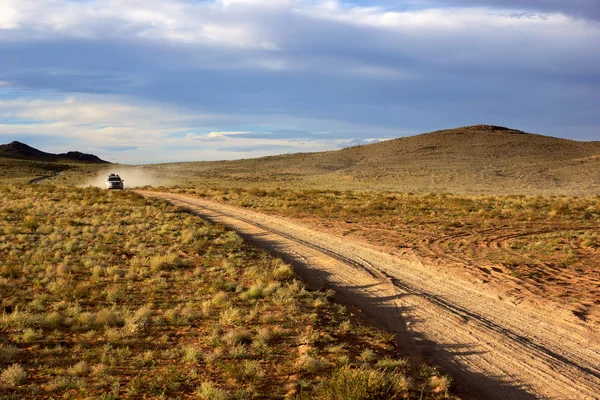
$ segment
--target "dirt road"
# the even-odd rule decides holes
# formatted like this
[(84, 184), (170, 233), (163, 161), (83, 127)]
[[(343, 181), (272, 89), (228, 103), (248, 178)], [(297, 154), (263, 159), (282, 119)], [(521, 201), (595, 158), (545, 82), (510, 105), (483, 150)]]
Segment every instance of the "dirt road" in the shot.
[(29, 182), (29, 184), (39, 184), (43, 182), (44, 181), (57, 176), (61, 174), (61, 171), (53, 171), (51, 175), (47, 176), (44, 176), (32, 179)]
[(419, 355), (439, 365), (453, 376), (464, 398), (511, 399), (547, 398), (556, 399), (600, 399), (600, 334), (598, 327), (578, 320), (569, 312), (557, 306), (514, 304), (486, 291), (485, 286), (453, 278), (441, 269), (425, 264), (412, 255), (400, 258), (354, 242), (315, 231), (283, 219), (186, 195), (139, 191), (141, 195), (166, 200), (188, 209), (209, 220), (227, 225), (254, 243), (284, 257), (295, 265), (308, 284), (314, 287), (333, 287), (344, 301), (363, 311), (370, 319), (396, 334), (401, 347), (418, 359)]

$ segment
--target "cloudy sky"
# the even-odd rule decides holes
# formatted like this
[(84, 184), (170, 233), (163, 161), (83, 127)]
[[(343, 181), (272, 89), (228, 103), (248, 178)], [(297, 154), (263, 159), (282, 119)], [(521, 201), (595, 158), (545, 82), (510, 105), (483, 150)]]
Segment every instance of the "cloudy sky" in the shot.
[(336, 149), (377, 140), (478, 123), (496, 124), (543, 134), (581, 140), (600, 140), (600, 1), (594, 0), (169, 0), (0, 0), (0, 143), (19, 140), (49, 152), (77, 150), (95, 153), (108, 160), (129, 163), (246, 158), (271, 154)]

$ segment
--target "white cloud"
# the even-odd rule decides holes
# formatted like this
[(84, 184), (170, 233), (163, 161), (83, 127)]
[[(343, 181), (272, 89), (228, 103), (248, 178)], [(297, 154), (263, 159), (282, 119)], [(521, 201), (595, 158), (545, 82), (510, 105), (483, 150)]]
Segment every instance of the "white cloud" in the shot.
[(283, 7), (292, 5), (296, 2), (293, 0), (220, 0), (219, 3), (223, 6), (227, 8), (236, 6), (257, 7), (272, 9), (282, 8)]
[(55, 123), (68, 121), (69, 124), (76, 126), (95, 125), (117, 125), (123, 127), (144, 125), (161, 127), (161, 124), (176, 123), (184, 126), (189, 119), (195, 121), (210, 120), (216, 116), (210, 115), (203, 115), (198, 113), (187, 114), (164, 107), (148, 104), (135, 105), (125, 100), (103, 96), (73, 95), (62, 99), (39, 99), (23, 98), (11, 100), (0, 101), (0, 117), (8, 117)]
[[(518, 10), (501, 10), (482, 7), (476, 8), (453, 8), (425, 9), (402, 12), (387, 11), (377, 7), (366, 7), (348, 6), (336, 1), (327, 1), (324, 6), (299, 8), (294, 12), (313, 18), (386, 32), (389, 52), (402, 51), (428, 61), (441, 60), (445, 63), (458, 62), (462, 63), (473, 62), (480, 64), (489, 61), (496, 63), (499, 59), (501, 64), (528, 64), (531, 60), (539, 64), (540, 56), (562, 65), (565, 61), (565, 54), (589, 55), (590, 45), (600, 46), (600, 25), (589, 21), (573, 18), (561, 13), (523, 13)], [(600, 56), (594, 56), (595, 61), (600, 64)]]
[[(319, 151), (335, 149), (343, 146), (353, 139), (332, 139), (324, 135), (320, 137), (316, 135), (303, 137), (302, 132), (297, 136), (283, 137), (250, 131), (222, 131), (210, 130), (210, 126), (226, 123), (250, 123), (265, 122), (275, 126), (289, 127), (294, 121), (300, 126), (316, 126), (352, 130), (358, 133), (375, 129), (323, 119), (295, 119), (290, 116), (262, 117), (243, 115), (222, 115), (191, 112), (159, 104), (144, 103), (138, 104), (127, 98), (96, 95), (72, 95), (64, 98), (33, 99), (27, 98), (0, 101), (0, 136), (17, 140), (24, 135), (66, 139), (76, 147), (66, 149), (62, 147), (45, 148), (46, 151), (63, 152), (69, 150), (92, 152), (107, 160), (125, 163), (148, 163), (174, 161), (214, 160), (239, 158), (241, 153), (246, 157), (256, 157), (284, 152)], [(114, 153), (106, 149), (120, 147), (137, 149)], [(17, 120), (10, 123), (1, 123), (5, 119)]]
[[(82, 2), (63, 0), (41, 0), (31, 1), (5, 0), (0, 7), (0, 40), (45, 40), (68, 37), (121, 40), (128, 41), (137, 40), (202, 47), (199, 57), (207, 52), (206, 46), (216, 46), (222, 50), (240, 49), (251, 53), (234, 53), (215, 62), (214, 68), (220, 68), (224, 62), (235, 68), (258, 68), (274, 71), (287, 70), (300, 63), (320, 64), (310, 58), (323, 59), (320, 68), (327, 62), (325, 55), (297, 54), (296, 45), (306, 40), (313, 40), (318, 47), (320, 36), (329, 42), (329, 33), (338, 31), (335, 25), (353, 27), (353, 36), (346, 39), (367, 46), (368, 41), (391, 54), (402, 53), (430, 63), (470, 63), (490, 65), (523, 65), (529, 67), (540, 64), (540, 58), (547, 61), (543, 68), (560, 70), (579, 55), (600, 66), (600, 55), (591, 53), (589, 48), (600, 47), (600, 28), (597, 24), (558, 13), (524, 13), (519, 10), (501, 10), (483, 7), (422, 9), (403, 12), (390, 11), (380, 7), (353, 6), (338, 1), (266, 0), (220, 0), (197, 2), (184, 1), (138, 0), (93, 0)], [(389, 66), (371, 65), (363, 68), (362, 73), (376, 75), (390, 74)], [(319, 25), (319, 31), (313, 32), (314, 21), (327, 21), (330, 27)], [(348, 46), (340, 37), (337, 45)], [(353, 61), (347, 68), (356, 68)], [(270, 56), (275, 51), (278, 57)]]
[(372, 65), (365, 64), (365, 65), (352, 66), (347, 68), (347, 72), (353, 74), (360, 75), (372, 78), (387, 79), (401, 80), (405, 80), (412, 79), (410, 80), (418, 79), (418, 76), (415, 72), (404, 70), (401, 68), (391, 68), (382, 66)]
[[(570, 113), (574, 119), (586, 112), (588, 123), (595, 123), (594, 113), (578, 104), (593, 105), (598, 93), (596, 85), (600, 63), (600, 25), (557, 12), (535, 13), (481, 6), (477, 7), (425, 8), (401, 12), (378, 7), (367, 7), (334, 0), (103, 0), (0, 0), (0, 59), (0, 71), (2, 92), (23, 89), (42, 97), (0, 101), (0, 125), (1, 134), (31, 134), (84, 139), (95, 146), (110, 145), (139, 146), (148, 157), (167, 143), (190, 146), (185, 154), (228, 159), (240, 153), (221, 150), (216, 143), (251, 147), (256, 145), (289, 146), (300, 149), (333, 148), (365, 135), (394, 136), (401, 133), (389, 127), (418, 125), (414, 120), (421, 119), (428, 128), (447, 114), (450, 124), (475, 114), (501, 119), (509, 115), (530, 112), (542, 119)], [(278, 129), (321, 131), (334, 140), (312, 138), (301, 143), (292, 139), (250, 137), (249, 133)], [(72, 94), (71, 92), (122, 93), (128, 96)], [(140, 99), (152, 99), (186, 106), (171, 107)], [(557, 113), (540, 105), (546, 101)], [(565, 83), (557, 91), (555, 82)], [(68, 93), (61, 97), (47, 93)]]
[(186, 44), (208, 44), (215, 43), (220, 45), (246, 48), (273, 49), (277, 47), (276, 43), (261, 34), (259, 25), (235, 16), (230, 15), (232, 9), (239, 5), (257, 7), (265, 4), (257, 2), (230, 1), (223, 4), (219, 2), (204, 2), (195, 4), (185, 1), (177, 1), (167, 2), (158, 0), (138, 1), (94, 0), (82, 2), (74, 2), (66, 0), (50, 0), (20, 1), (14, 0), (0, 7), (0, 28), (19, 30), (19, 34), (11, 38), (47, 39), (53, 36), (58, 37), (121, 38), (127, 40), (134, 38), (165, 41)]
[[(192, 127), (201, 125), (220, 117), (213, 115), (203, 115), (199, 113), (187, 113), (170, 107), (144, 103), (135, 105), (131, 100), (101, 96), (71, 96), (63, 99), (33, 99), (25, 98), (12, 100), (0, 101), (0, 134), (13, 136), (16, 140), (21, 135), (58, 137), (86, 143), (90, 146), (102, 147), (107, 145), (120, 146), (142, 146), (146, 143), (160, 141)], [(17, 120), (9, 124), (1, 124), (2, 119)]]
[(232, 136), (241, 135), (245, 135), (251, 133), (248, 131), (212, 131), (207, 134), (203, 135), (193, 133), (189, 133), (185, 136), (187, 140), (188, 139), (204, 141), (225, 140), (231, 139)]
[(0, 30), (16, 29), (19, 27), (19, 23), (22, 18), (22, 14), (18, 10), (19, 0), (4, 0), (4, 4), (0, 4)]

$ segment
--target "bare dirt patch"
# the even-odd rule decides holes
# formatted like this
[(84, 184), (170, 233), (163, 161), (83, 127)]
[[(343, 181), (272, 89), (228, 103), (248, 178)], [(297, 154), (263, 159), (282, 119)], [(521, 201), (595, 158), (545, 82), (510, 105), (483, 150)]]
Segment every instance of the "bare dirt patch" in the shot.
[(336, 288), (345, 298), (397, 333), (400, 342), (419, 349), (423, 354), (454, 374), (460, 383), (471, 387), (474, 395), (489, 398), (596, 398), (600, 390), (600, 344), (597, 325), (590, 321), (585, 321), (557, 303), (507, 301), (481, 282), (458, 279), (447, 269), (426, 262), (408, 253), (398, 257), (355, 242), (316, 231), (283, 219), (184, 195), (145, 192), (145, 195), (163, 198), (188, 208), (207, 218), (227, 224), (249, 237), (274, 250), (288, 255), (309, 268), (306, 274)]

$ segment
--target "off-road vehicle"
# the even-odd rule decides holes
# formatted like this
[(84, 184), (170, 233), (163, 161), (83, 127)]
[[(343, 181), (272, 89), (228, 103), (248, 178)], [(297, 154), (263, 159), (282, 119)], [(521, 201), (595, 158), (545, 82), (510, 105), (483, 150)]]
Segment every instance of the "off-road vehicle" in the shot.
[(124, 189), (124, 182), (120, 177), (119, 175), (112, 173), (108, 175), (105, 185), (107, 189), (117, 189), (121, 190)]

